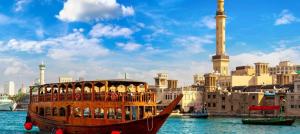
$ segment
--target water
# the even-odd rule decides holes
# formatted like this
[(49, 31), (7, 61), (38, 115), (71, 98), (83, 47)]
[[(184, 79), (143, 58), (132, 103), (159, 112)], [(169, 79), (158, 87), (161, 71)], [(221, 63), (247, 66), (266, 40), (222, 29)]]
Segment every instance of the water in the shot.
[[(300, 120), (296, 121), (293, 126), (273, 126), (251, 125), (243, 125), (240, 118), (217, 118), (201, 119), (179, 118), (169, 118), (162, 128), (160, 130), (158, 134), (300, 134)], [(39, 132), (38, 128), (34, 128), (29, 132), (24, 130), (23, 125), (25, 121), (26, 112), (0, 112), (0, 134), (34, 134)]]

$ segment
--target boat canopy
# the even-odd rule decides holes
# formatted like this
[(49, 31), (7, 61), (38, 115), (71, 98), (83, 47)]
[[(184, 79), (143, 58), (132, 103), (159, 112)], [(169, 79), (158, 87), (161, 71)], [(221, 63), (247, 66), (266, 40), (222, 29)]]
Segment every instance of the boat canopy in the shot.
[(260, 110), (280, 110), (280, 106), (249, 106), (249, 110), (251, 111)]

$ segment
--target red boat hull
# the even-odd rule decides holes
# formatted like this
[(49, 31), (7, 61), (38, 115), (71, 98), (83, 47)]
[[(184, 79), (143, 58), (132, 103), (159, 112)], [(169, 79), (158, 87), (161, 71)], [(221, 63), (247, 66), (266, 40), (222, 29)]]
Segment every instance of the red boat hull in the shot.
[[(77, 133), (84, 134), (111, 134), (112, 131), (118, 131), (122, 133), (123, 134), (154, 134), (158, 132), (158, 131), (166, 120), (168, 118), (169, 114), (165, 114), (163, 115), (159, 115), (155, 116), (152, 118), (150, 118), (123, 123), (118, 124), (106, 125), (84, 126), (86, 125), (78, 126), (71, 125), (65, 124), (60, 124), (54, 121), (40, 118), (35, 118), (34, 121), (41, 131), (42, 132), (52, 132), (59, 128), (62, 128), (65, 133), (72, 134), (79, 134)], [(30, 116), (34, 117), (34, 114)]]

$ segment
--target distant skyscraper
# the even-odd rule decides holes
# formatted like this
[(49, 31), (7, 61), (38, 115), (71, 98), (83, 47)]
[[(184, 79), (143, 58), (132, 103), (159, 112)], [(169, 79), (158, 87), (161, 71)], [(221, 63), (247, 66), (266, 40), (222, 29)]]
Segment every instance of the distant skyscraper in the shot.
[(46, 67), (44, 63), (42, 62), (43, 63), (39, 65), (40, 73), (40, 85), (46, 84), (45, 83), (45, 71)]
[(213, 70), (219, 73), (221, 74), (219, 75), (223, 75), (227, 76), (228, 74), (228, 68), (229, 60), (229, 56), (226, 55), (225, 50), (226, 44), (225, 46), (226, 38), (225, 40), (226, 35), (225, 33), (226, 21), (226, 17), (224, 9), (224, 0), (218, 0), (218, 3), (216, 15), (216, 56), (215, 54), (212, 58), (213, 64)]
[(8, 95), (12, 96), (16, 94), (15, 88), (15, 84), (14, 81), (10, 81), (4, 84), (4, 94), (8, 94)]

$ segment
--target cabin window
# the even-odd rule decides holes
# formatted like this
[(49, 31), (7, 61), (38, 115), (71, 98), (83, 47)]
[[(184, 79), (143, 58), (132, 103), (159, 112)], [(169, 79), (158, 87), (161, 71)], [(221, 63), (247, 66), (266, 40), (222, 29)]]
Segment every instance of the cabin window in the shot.
[(109, 108), (108, 111), (108, 119), (115, 119), (115, 109), (113, 108)]
[(51, 112), (50, 107), (46, 107), (45, 110), (45, 115), (47, 116), (51, 116)]
[(74, 117), (81, 117), (82, 116), (81, 111), (82, 110), (78, 107), (76, 107), (76, 109), (75, 107), (73, 111)]
[(37, 105), (35, 110), (37, 111), (34, 113), (38, 113), (38, 108)]
[(102, 108), (96, 108), (95, 111), (95, 116), (94, 114), (95, 117), (93, 118), (97, 118), (104, 119), (104, 109)]
[(116, 110), (117, 114), (117, 119), (122, 119), (122, 112), (121, 108), (117, 108), (117, 112)]
[(52, 116), (58, 116), (58, 110), (55, 106), (52, 110)]
[(144, 116), (151, 116), (152, 114), (152, 106), (146, 106), (145, 109), (146, 115)]
[(65, 107), (64, 109), (63, 107), (59, 109), (59, 115), (61, 116), (65, 116)]
[(130, 120), (130, 108), (131, 107), (127, 106), (125, 108), (125, 120)]
[(84, 118), (90, 118), (91, 116), (90, 108), (86, 108), (85, 107), (84, 112), (83, 116), (84, 114)]
[(39, 110), (39, 114), (40, 116), (44, 116), (44, 108), (40, 108)]

